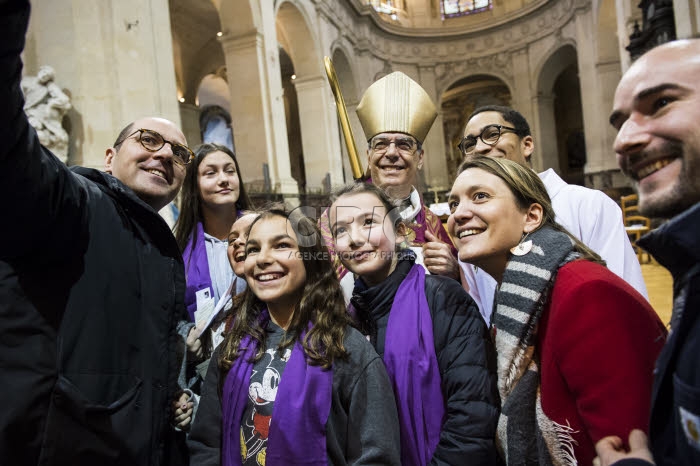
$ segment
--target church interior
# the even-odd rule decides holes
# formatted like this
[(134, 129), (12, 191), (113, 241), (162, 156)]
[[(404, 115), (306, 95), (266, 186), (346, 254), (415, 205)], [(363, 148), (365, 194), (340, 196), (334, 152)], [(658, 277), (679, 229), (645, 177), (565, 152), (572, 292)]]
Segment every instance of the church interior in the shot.
[(230, 117), (232, 140), (247, 190), (253, 198), (273, 195), (303, 203), (353, 179), (334, 98), (324, 68), (324, 56), (332, 58), (359, 156), (365, 166), (366, 139), (354, 110), (366, 89), (378, 79), (394, 71), (402, 71), (425, 88), (438, 109), (438, 116), (424, 143), (425, 161), (418, 187), (428, 203), (444, 201), (460, 162), (459, 143), (467, 117), (478, 106), (492, 104), (509, 105), (522, 113), (531, 125), (536, 148), (531, 161), (536, 172), (552, 168), (567, 182), (605, 191), (616, 200), (633, 190), (618, 169), (612, 147), (615, 134), (607, 119), (617, 82), (636, 57), (659, 42), (696, 35), (700, 29), (700, 0), (511, 0), (104, 0), (37, 0), (32, 3), (32, 14), (24, 55), (25, 75), (36, 75), (41, 67), (49, 64), (55, 71), (55, 81), (72, 102), (61, 124), (68, 134), (67, 164), (103, 168), (104, 153), (125, 123), (145, 115), (160, 115), (180, 125), (191, 148), (202, 142), (201, 115), (207, 107), (221, 107)]

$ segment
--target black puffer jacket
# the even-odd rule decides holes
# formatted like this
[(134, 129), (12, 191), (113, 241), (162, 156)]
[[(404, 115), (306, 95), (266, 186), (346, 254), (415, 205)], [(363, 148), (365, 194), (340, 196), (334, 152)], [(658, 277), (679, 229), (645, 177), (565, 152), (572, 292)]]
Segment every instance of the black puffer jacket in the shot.
[(40, 144), (23, 111), (23, 101), (19, 84), (21, 68), (20, 56), (30, 9), (26, 1), (12, 0), (0, 4), (0, 191), (2, 222), (0, 229), (0, 368), (4, 405), (0, 413), (0, 465), (178, 465), (188, 459), (178, 454), (185, 441), (169, 427), (170, 403), (175, 391), (179, 366), (176, 349), (183, 345), (175, 332), (175, 324), (184, 316), (184, 269), (175, 239), (160, 216), (117, 179), (92, 169), (70, 170)]
[[(495, 351), (484, 322), (474, 301), (454, 279), (436, 275), (425, 275), (425, 293), (432, 318), (435, 349), (442, 381), (443, 398), (446, 404), (446, 418), (438, 445), (431, 461), (432, 465), (489, 465), (500, 464), (494, 441), (500, 406), (497, 384), (496, 361)], [(351, 302), (357, 312), (361, 330), (370, 336), (370, 340), (382, 358), (384, 353), (386, 329), (392, 304), (397, 290), (415, 262), (415, 256), (411, 250), (400, 252), (396, 269), (384, 282), (368, 289), (361, 279), (357, 280)]]

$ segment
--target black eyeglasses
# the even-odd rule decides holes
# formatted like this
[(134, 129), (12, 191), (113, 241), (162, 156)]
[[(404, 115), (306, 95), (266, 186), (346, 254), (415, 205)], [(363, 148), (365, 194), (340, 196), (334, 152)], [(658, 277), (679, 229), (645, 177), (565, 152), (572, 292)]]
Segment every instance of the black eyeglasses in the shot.
[(393, 143), (398, 151), (406, 155), (411, 155), (418, 149), (418, 143), (414, 139), (405, 137), (400, 137), (395, 139), (381, 138), (372, 139), (369, 144), (372, 151), (380, 155), (387, 151), (392, 143)]
[(155, 131), (147, 129), (139, 129), (115, 144), (115, 148), (126, 140), (138, 133), (140, 134), (136, 138), (145, 149), (151, 152), (158, 152), (166, 143), (170, 144), (173, 155), (173, 160), (180, 165), (187, 165), (193, 160), (195, 156), (191, 149), (184, 145), (167, 140), (159, 133)]
[(501, 134), (505, 131), (518, 132), (515, 128), (505, 126), (497, 124), (493, 124), (485, 126), (478, 136), (468, 136), (462, 139), (458, 146), (463, 156), (468, 156), (473, 154), (477, 143), (477, 138), (481, 139), (482, 142), (490, 146), (494, 146), (500, 138)]

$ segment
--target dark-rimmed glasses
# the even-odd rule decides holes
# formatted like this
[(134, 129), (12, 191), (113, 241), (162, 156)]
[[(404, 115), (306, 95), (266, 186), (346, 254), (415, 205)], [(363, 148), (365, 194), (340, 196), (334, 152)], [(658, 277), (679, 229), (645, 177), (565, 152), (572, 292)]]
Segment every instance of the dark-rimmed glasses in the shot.
[(153, 130), (145, 129), (142, 128), (135, 131), (120, 141), (115, 144), (115, 148), (126, 140), (138, 133), (137, 139), (144, 148), (150, 152), (158, 152), (166, 143), (170, 144), (173, 155), (173, 160), (180, 165), (187, 165), (193, 160), (195, 156), (191, 149), (184, 145), (167, 140), (159, 133)]
[(394, 144), (397, 150), (401, 153), (407, 155), (411, 155), (418, 149), (418, 142), (409, 137), (398, 137), (394, 139), (386, 138), (375, 138), (371, 140), (369, 145), (371, 150), (377, 154), (380, 155), (384, 154), (389, 148), (391, 144)]
[(487, 145), (492, 146), (496, 145), (501, 135), (505, 131), (517, 132), (518, 131), (514, 128), (498, 124), (486, 125), (478, 136), (468, 136), (463, 138), (458, 147), (463, 156), (468, 156), (473, 154), (477, 144), (477, 138)]

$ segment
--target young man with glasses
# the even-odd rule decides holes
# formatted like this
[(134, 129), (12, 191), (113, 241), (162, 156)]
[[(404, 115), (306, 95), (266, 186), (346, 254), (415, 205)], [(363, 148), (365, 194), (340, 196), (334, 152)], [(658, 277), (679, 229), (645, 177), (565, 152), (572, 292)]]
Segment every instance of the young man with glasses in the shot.
[[(367, 162), (371, 182), (383, 189), (398, 205), (402, 218), (410, 228), (407, 242), (430, 273), (447, 276), (459, 281), (460, 277), (455, 249), (439, 218), (426, 207), (415, 187), (418, 182), (418, 172), (422, 169), (424, 154), (422, 143), (437, 116), (437, 111), (429, 96), (420, 85), (401, 72), (394, 72), (373, 83), (364, 94), (356, 111), (368, 141)], [(348, 300), (354, 283), (353, 278), (342, 265), (335, 254), (333, 238), (328, 223), (328, 211), (322, 214), (319, 224)]]
[[(618, 205), (603, 192), (566, 183), (551, 168), (539, 174), (549, 193), (558, 222), (603, 258), (609, 269), (624, 279), (645, 297), (648, 298), (639, 263), (624, 228), (621, 211)], [(528, 122), (520, 113), (511, 108), (500, 106), (484, 106), (476, 109), (469, 117), (459, 147), (464, 159), (481, 156), (506, 158), (531, 168), (531, 159), (535, 146)], [(477, 302), (486, 321), (490, 322), (496, 283), (493, 278), (481, 270), (460, 261), (465, 281), (465, 287)]]
[(20, 85), (22, 52), (29, 15), (27, 0), (0, 0), (0, 128), (0, 196), (3, 200), (0, 234), (0, 377), (5, 389), (5, 408), (0, 411), (0, 465), (62, 464), (81, 465), (175, 465), (187, 463), (183, 437), (170, 427), (171, 403), (177, 386), (182, 342), (174, 330), (178, 321), (185, 318), (184, 297), (185, 280), (182, 259), (174, 237), (157, 211), (173, 199), (180, 188), (191, 153), (181, 131), (169, 120), (145, 117), (129, 125), (105, 155), (106, 172), (79, 167), (68, 168), (40, 144), (24, 113)]

